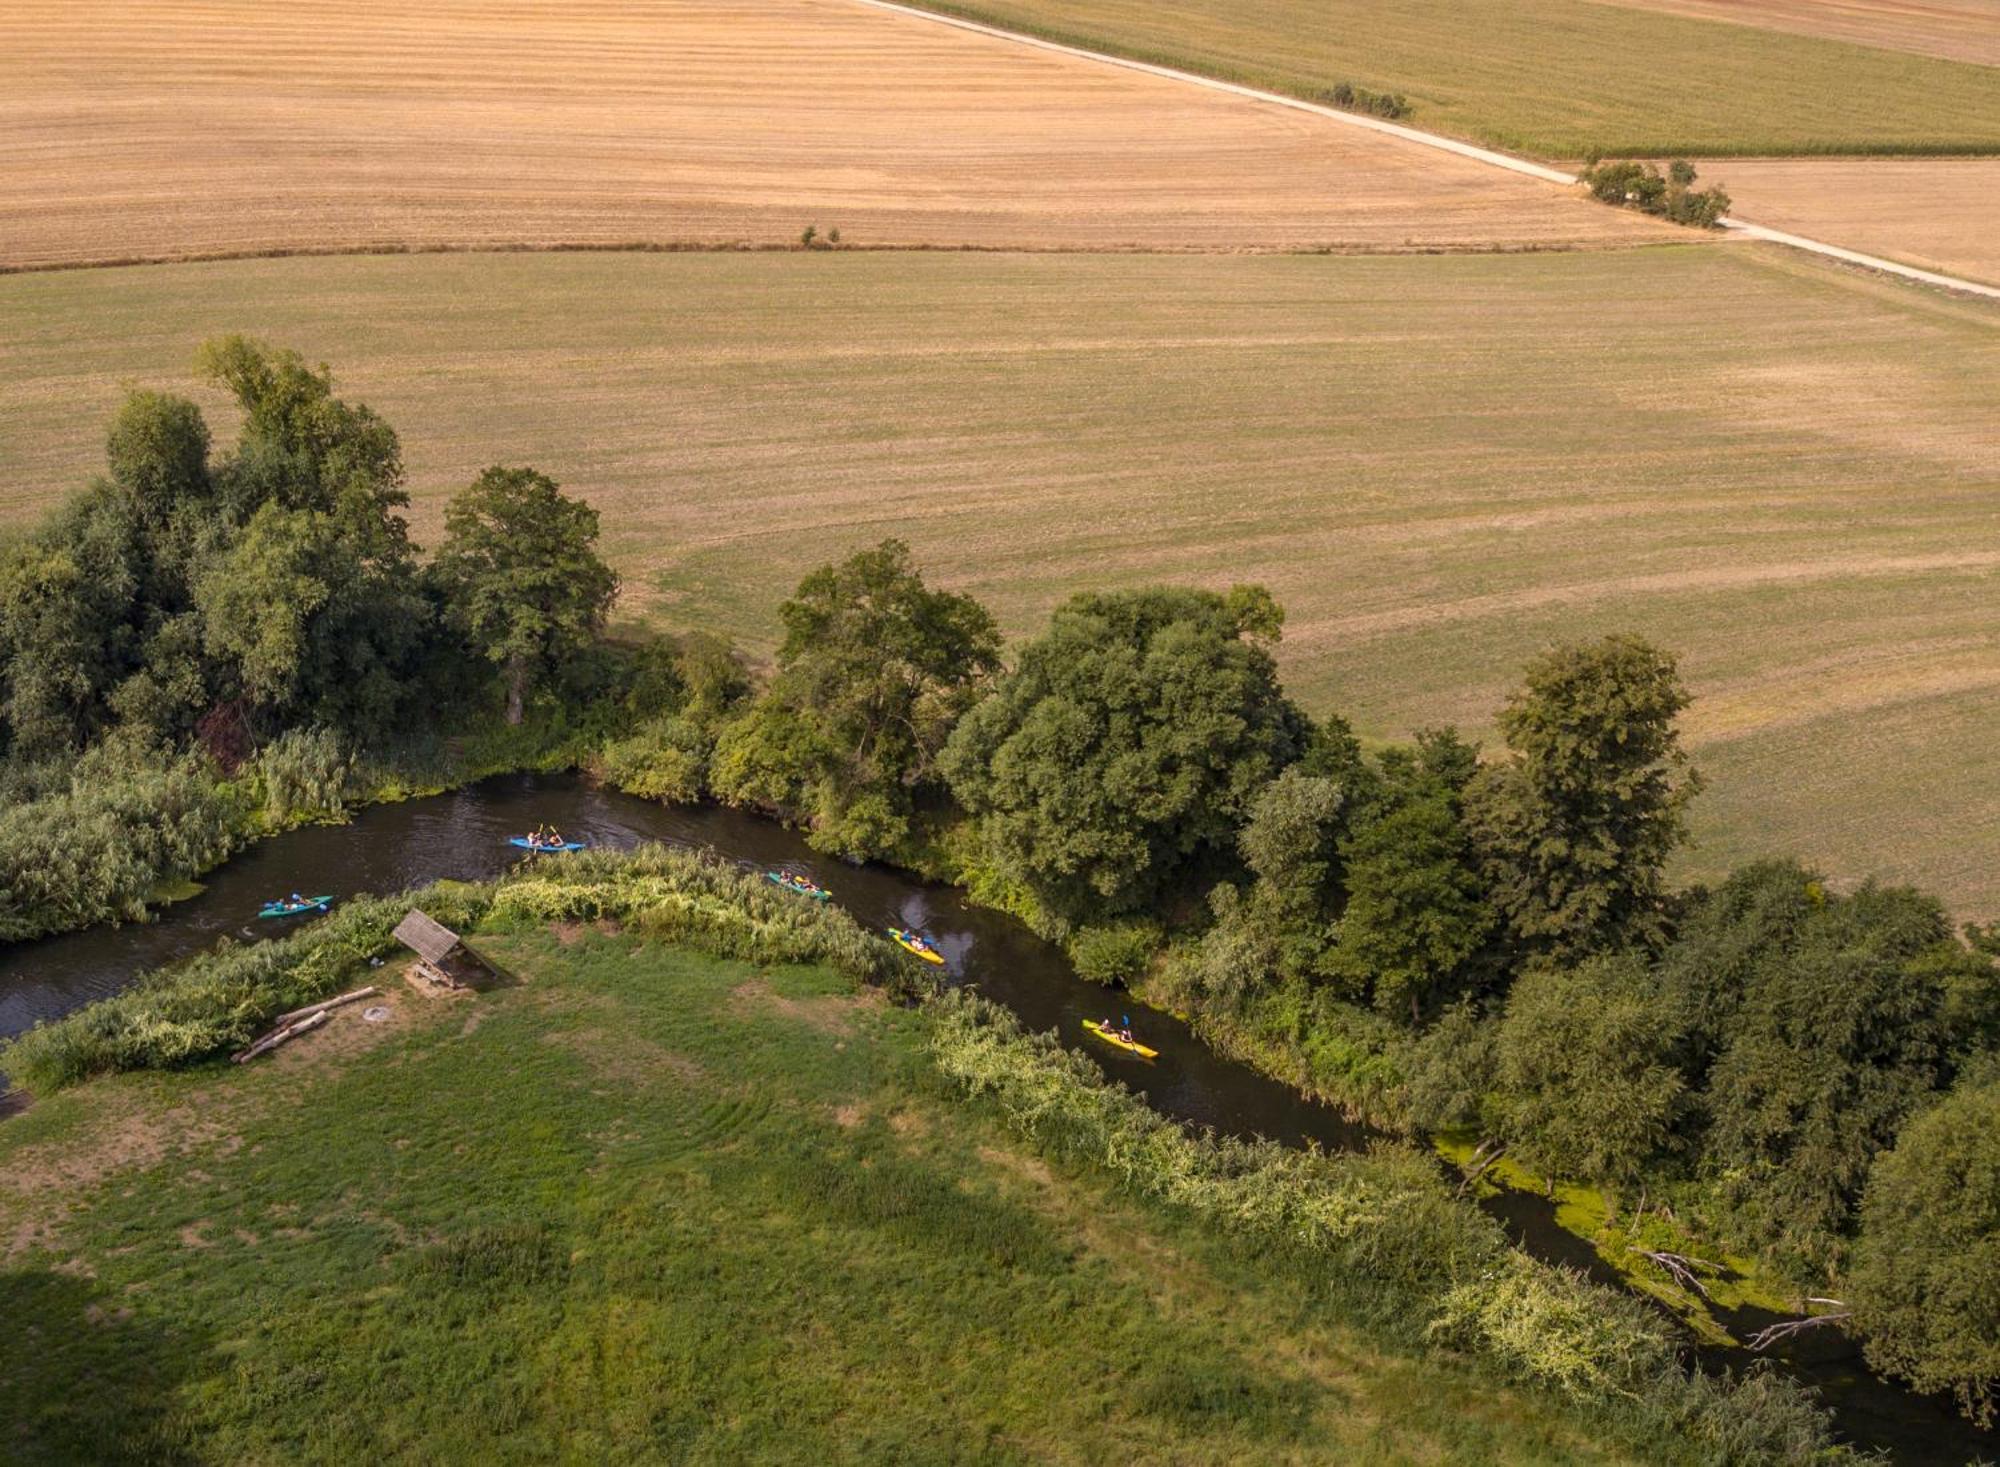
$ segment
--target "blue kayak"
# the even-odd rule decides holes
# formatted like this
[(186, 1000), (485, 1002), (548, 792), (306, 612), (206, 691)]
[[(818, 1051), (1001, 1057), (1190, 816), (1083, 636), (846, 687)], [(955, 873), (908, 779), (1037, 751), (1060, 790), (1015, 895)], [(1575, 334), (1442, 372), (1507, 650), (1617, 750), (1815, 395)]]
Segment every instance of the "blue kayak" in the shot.
[(335, 898), (331, 895), (322, 895), (294, 903), (284, 900), (267, 903), (257, 915), (261, 918), (281, 918), (309, 912), (326, 912)]
[(526, 837), (512, 837), (508, 843), (513, 846), (538, 853), (555, 853), (579, 851), (586, 847), (582, 842), (568, 841), (557, 843), (538, 843)]

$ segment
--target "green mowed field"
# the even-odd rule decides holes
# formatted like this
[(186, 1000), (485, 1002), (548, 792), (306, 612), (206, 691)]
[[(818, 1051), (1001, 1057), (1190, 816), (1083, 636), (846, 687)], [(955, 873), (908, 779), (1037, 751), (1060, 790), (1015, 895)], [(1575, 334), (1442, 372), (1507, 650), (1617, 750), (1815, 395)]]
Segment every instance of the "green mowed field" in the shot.
[(355, 1010), (262, 1063), (94, 1082), (0, 1125), (0, 1306), (0, 1458), (27, 1463), (138, 1461), (319, 1462), (1540, 1462), (1617, 1461), (1550, 1403), (1337, 1324), (1323, 1288), (1298, 1267), (1262, 1261), (1040, 1161), (981, 1108), (948, 1098), (922, 1048), (923, 1020), (818, 969), (765, 969), (692, 956), (608, 931), (529, 931), (482, 942), (516, 982), (472, 998), (422, 998), (391, 978), (387, 1022), (367, 1024)]
[(1526, 659), (1553, 640), (1634, 629), (1678, 650), (1698, 698), (1686, 728), (1712, 786), (1698, 806), (1698, 874), (1758, 852), (1804, 851), (1845, 881), (1875, 875), (1930, 884), (1974, 916), (2000, 915), (1992, 749), (2000, 746), (2000, 314), (1756, 246), (1705, 246), (1557, 255), (1375, 258), (938, 254), (429, 256), (262, 261), (18, 276), (0, 280), (0, 478), (16, 525), (46, 509), (101, 461), (102, 428), (127, 384), (194, 390), (188, 362), (203, 336), (244, 329), (332, 362), (345, 392), (376, 405), (404, 435), (419, 539), (435, 540), (443, 499), (489, 462), (535, 463), (598, 506), (633, 617), (718, 628), (768, 652), (778, 603), (813, 565), (897, 534), (936, 579), (984, 598), (1018, 638), (1076, 590), (1162, 581), (1268, 583), (1291, 613), (1281, 657), (1290, 687), (1314, 712), (1342, 711), (1369, 737), (1398, 737), (1438, 720), (1482, 731)]
[(1415, 110), (1409, 124), (1543, 157), (1571, 159), (1590, 155), (2000, 152), (2000, 73), (1991, 67), (1579, 0), (1166, 0), (912, 0), (928, 8), (1099, 50), (1310, 98), (1340, 82), (1407, 96)]

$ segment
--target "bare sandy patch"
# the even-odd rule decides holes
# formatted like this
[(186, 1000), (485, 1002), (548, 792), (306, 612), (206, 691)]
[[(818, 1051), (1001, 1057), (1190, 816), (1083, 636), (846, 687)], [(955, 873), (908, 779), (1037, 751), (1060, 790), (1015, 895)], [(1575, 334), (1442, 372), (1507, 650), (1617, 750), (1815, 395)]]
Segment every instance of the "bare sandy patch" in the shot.
[(852, 1034), (854, 1016), (857, 1011), (881, 1003), (880, 996), (872, 990), (862, 990), (852, 995), (830, 995), (799, 999), (778, 993), (766, 980), (759, 978), (740, 983), (731, 990), (732, 1005), (739, 1014), (760, 1020), (767, 1015), (803, 1024), (834, 1035), (844, 1036)]
[(258, 252), (437, 247), (792, 244), (808, 224), (860, 245), (1236, 250), (1327, 246), (1368, 250), (1605, 245), (1669, 238), (1663, 226), (1592, 205), (1571, 191), (1323, 119), (832, 0), (586, 0), (559, 7), (494, 7), (467, 0), (260, 3), (256, 0), (17, 0), (0, 53), (0, 264), (23, 266)]
[(664, 1075), (691, 1084), (706, 1083), (708, 1074), (698, 1062), (637, 1035), (597, 1028), (547, 1033), (542, 1042), (573, 1052), (584, 1060), (593, 1074), (601, 1079), (631, 1084), (654, 1082)]

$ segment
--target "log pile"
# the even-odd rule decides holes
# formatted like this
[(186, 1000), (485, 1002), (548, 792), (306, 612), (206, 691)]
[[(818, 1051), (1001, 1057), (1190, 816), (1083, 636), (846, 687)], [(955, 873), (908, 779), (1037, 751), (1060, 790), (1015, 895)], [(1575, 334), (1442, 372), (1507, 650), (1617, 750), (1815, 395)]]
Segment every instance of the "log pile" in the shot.
[(326, 1023), (335, 1009), (377, 994), (379, 990), (372, 985), (278, 1016), (272, 1029), (245, 1049), (232, 1056), (233, 1062), (242, 1064), (274, 1049)]

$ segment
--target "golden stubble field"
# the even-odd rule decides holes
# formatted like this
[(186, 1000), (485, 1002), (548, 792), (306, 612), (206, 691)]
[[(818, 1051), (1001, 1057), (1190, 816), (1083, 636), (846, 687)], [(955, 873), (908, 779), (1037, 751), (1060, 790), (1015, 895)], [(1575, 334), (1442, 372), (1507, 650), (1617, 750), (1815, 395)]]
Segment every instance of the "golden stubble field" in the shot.
[[(1876, 159), (1729, 159), (1703, 164), (1703, 173), (1723, 183), (1733, 197), (1735, 213), (1763, 224), (1944, 273), (2000, 284), (2000, 158)], [(2000, 72), (1995, 72), (1996, 105), (2000, 105)]]
[(2000, 313), (1751, 245), (1533, 255), (1369, 258), (943, 254), (517, 255), (281, 260), (21, 275), (0, 279), (0, 506), (18, 526), (100, 463), (102, 426), (126, 384), (192, 389), (188, 360), (204, 335), (245, 329), (334, 363), (345, 392), (375, 404), (404, 434), (420, 540), (435, 539), (442, 500), (488, 462), (533, 462), (597, 505), (634, 614), (721, 628), (768, 652), (776, 604), (811, 566), (891, 534), (905, 537), (936, 578), (988, 600), (1013, 636), (1028, 634), (1072, 591), (1161, 580), (1269, 583), (1292, 613), (1281, 658), (1300, 698), (1385, 737), (1440, 719), (1482, 728), (1527, 656), (1554, 639), (1633, 628), (1680, 650), (1700, 698), (1687, 728), (1713, 786), (1700, 805), (1703, 872), (1760, 851), (1805, 850), (1849, 880), (1871, 873), (1926, 882), (1977, 915), (1999, 915), (2000, 731)]
[(308, 0), (280, 6), (244, 0), (12, 0), (0, 49), (0, 268), (257, 252), (446, 246), (790, 243), (811, 223), (860, 245), (1209, 249), (1331, 247), (1375, 250), (1623, 244), (1665, 238), (1663, 227), (1597, 207), (1561, 188), (1322, 119), (833, 0), (583, 0), (560, 6), (490, 6), (478, 0)]

